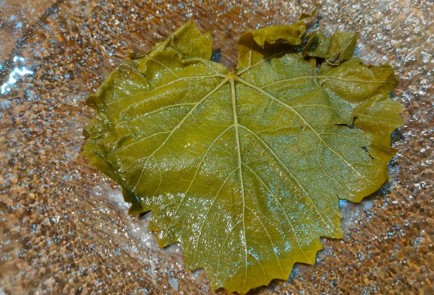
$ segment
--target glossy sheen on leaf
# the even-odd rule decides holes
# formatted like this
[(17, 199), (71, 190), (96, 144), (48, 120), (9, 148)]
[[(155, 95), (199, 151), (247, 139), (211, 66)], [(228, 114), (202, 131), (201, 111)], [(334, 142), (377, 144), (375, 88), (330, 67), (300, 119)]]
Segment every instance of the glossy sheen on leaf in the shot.
[[(126, 201), (132, 202), (131, 213), (153, 211), (149, 227), (155, 234), (161, 246), (181, 242), (186, 262), (190, 269), (204, 268), (213, 287), (244, 293), (275, 278), (287, 279), (295, 262), (314, 263), (317, 250), (321, 249), (320, 236), (341, 238), (339, 198), (358, 202), (378, 189), (387, 180), (387, 164), (395, 152), (390, 147), (390, 132), (401, 124), (400, 105), (389, 99), (389, 93), (397, 84), (390, 66), (368, 66), (348, 54), (348, 46), (333, 40), (337, 38), (351, 45), (351, 54), (355, 44), (348, 35), (312, 40), (312, 35), (306, 35), (303, 23), (264, 29), (244, 34), (239, 41), (239, 63), (236, 71), (230, 71), (223, 65), (210, 61), (212, 47), (210, 34), (202, 35), (193, 23), (188, 23), (143, 57), (126, 61), (112, 74), (89, 100), (97, 114), (87, 127), (88, 138), (83, 148), (85, 155), (99, 168), (122, 186)], [(333, 56), (330, 64), (318, 62)], [(311, 47), (316, 41), (321, 50)]]

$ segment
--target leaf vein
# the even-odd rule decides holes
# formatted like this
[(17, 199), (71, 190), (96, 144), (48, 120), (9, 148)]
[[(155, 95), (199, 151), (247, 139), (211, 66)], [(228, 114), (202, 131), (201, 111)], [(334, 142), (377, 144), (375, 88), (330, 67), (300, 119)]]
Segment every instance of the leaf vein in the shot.
[(282, 205), (282, 204), (277, 197), (269, 188), (265, 183), (261, 177), (249, 166), (247, 164), (243, 163), (244, 166), (249, 169), (254, 176), (258, 179), (265, 188), (273, 197), (279, 206), (286, 219), (287, 223), (293, 231), (296, 242), (306, 259), (308, 259), (308, 258), (299, 240), (294, 227), (291, 221), (290, 220), (288, 215)]
[(256, 135), (256, 133), (249, 128), (243, 125), (239, 125), (251, 134), (264, 146), (280, 165), (286, 173), (285, 174), (289, 177), (287, 178), (293, 179), (296, 183), (302, 190), (308, 198), (310, 202), (313, 206), (315, 210), (320, 217), (324, 224), (328, 227), (333, 226), (326, 222), (326, 221), (321, 213), (316, 206), (312, 199), (310, 195), (305, 188), (299, 181), (295, 176), (286, 166), (280, 158), (265, 141), (263, 141), (260, 137)]
[[(204, 75), (202, 76), (196, 76), (182, 77), (171, 81), (165, 84), (156, 87), (151, 89), (146, 89), (142, 91), (138, 92), (131, 96), (125, 96), (117, 100), (107, 103), (107, 106), (110, 106), (116, 103), (120, 102), (125, 99), (130, 98), (136, 97), (145, 93), (150, 94), (150, 95), (154, 92), (164, 88), (167, 87), (174, 86), (172, 85), (181, 82), (191, 80), (201, 79), (218, 78), (222, 78), (222, 75)], [(132, 104), (130, 107), (135, 105), (140, 102), (139, 100), (139, 102)]]
[(290, 110), (304, 122), (314, 133), (318, 138), (322, 144), (323, 144), (333, 153), (345, 163), (355, 172), (357, 173), (357, 175), (363, 178), (368, 182), (372, 183), (373, 184), (374, 183), (361, 173), (347, 160), (340, 154), (329, 146), (321, 136), (299, 112), (291, 106), (287, 104), (281, 100), (275, 97), (269, 93), (259, 88), (245, 80), (238, 77), (237, 76), (237, 81), (265, 95), (271, 99), (282, 105)]
[[(209, 153), (209, 152), (216, 142), (229, 130), (234, 126), (230, 125), (223, 131), (211, 142), (206, 151), (202, 157), (200, 161), (193, 177), (191, 181), (189, 186), (184, 194), (184, 195), (177, 207), (173, 215), (174, 218), (177, 215), (180, 208), (184, 202), (188, 197), (189, 192), (193, 184), (196, 179), (200, 169), (202, 166), (205, 159)], [(169, 227), (174, 219), (173, 217), (169, 225)]]
[[(138, 180), (134, 186), (132, 191), (135, 192), (135, 190), (138, 184), (143, 176), (144, 171), (149, 158), (153, 157), (166, 143), (174, 133), (187, 119), (194, 111), (197, 107), (209, 97), (217, 91), (226, 83), (227, 83), (228, 79), (225, 79), (218, 85), (206, 95), (197, 102), (195, 106), (191, 108), (191, 109), (180, 121), (172, 130), (163, 142), (147, 157), (146, 161), (143, 165), (143, 167), (140, 176)], [(145, 158), (140, 158), (136, 160), (133, 163), (141, 160)]]
[(202, 235), (202, 230), (205, 224), (205, 222), (211, 209), (214, 205), (220, 193), (230, 178), (239, 168), (237, 167), (231, 172), (223, 182), (219, 188), (211, 203), (206, 212), (203, 220), (199, 230), (199, 235), (196, 241), (197, 241), (195, 249), (196, 250), (192, 261), (195, 261), (196, 254), (198, 253), (198, 248)]
[(273, 240), (270, 235), (268, 231), (260, 219), (256, 214), (250, 207), (246, 206), (246, 209), (250, 211), (258, 221), (265, 232), (270, 242), (273, 249), (273, 251), (272, 251), (279, 266), (279, 267), (283, 277), (284, 276), (286, 275), (281, 264), (279, 259), (275, 251), (276, 246), (275, 245)]
[(245, 267), (244, 288), (245, 288), (247, 281), (247, 240), (246, 236), (245, 217), (246, 202), (245, 199), (245, 190), (243, 174), (242, 167), (242, 161), (241, 148), (239, 132), (238, 114), (237, 111), (236, 95), (234, 81), (234, 79), (230, 79), (231, 87), (232, 106), (233, 110), (233, 115), (235, 134), (235, 139), (237, 150), (238, 162), (240, 182), (241, 192), (243, 209), (242, 207), (243, 233), (245, 253)]

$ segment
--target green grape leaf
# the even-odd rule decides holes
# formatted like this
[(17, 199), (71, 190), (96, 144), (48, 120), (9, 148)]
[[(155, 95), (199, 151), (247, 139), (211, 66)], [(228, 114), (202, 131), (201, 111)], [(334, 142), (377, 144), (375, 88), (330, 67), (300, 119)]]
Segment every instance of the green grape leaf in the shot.
[(238, 48), (239, 60), (237, 69), (231, 70), (221, 64), (211, 61), (212, 43), (211, 34), (201, 34), (193, 22), (189, 22), (148, 53), (125, 61), (115, 70), (88, 101), (97, 113), (86, 128), (87, 140), (83, 147), (84, 154), (97, 167), (122, 186), (125, 200), (132, 203), (130, 214), (152, 211), (149, 227), (162, 247), (180, 242), (189, 269), (204, 268), (213, 287), (244, 293), (255, 287), (268, 284), (272, 279), (287, 279), (295, 262), (314, 264), (317, 251), (321, 248), (320, 237), (341, 238), (339, 198), (357, 202), (378, 189), (387, 179), (387, 164), (395, 152), (390, 146), (390, 133), (402, 123), (399, 113), (402, 107), (388, 97), (397, 82), (390, 66), (368, 66), (352, 56), (356, 38), (354, 34), (338, 33), (331, 37), (307, 35), (304, 23), (261, 29), (241, 35)]
[(329, 38), (318, 32), (314, 32), (308, 35), (307, 44), (303, 51), (304, 55), (315, 57), (324, 58), (329, 64), (338, 65), (345, 61), (350, 60), (353, 54), (357, 41), (358, 34), (351, 32), (335, 32), (331, 38)]

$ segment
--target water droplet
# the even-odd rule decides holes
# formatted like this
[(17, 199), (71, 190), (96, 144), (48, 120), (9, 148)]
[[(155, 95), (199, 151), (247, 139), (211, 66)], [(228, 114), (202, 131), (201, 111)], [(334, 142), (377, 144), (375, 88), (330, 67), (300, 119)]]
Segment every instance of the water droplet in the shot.
[(171, 287), (176, 291), (180, 290), (179, 289), (179, 285), (178, 281), (174, 278), (170, 277), (168, 281)]

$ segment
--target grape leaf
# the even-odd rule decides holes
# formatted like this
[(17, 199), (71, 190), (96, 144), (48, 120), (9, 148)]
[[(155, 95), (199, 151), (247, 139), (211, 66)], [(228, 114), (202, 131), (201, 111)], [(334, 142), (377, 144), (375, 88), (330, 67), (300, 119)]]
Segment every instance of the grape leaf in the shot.
[(239, 57), (237, 70), (230, 70), (221, 64), (210, 61), (212, 45), (211, 34), (202, 34), (191, 21), (146, 54), (124, 61), (89, 99), (97, 114), (85, 129), (88, 137), (82, 150), (93, 164), (122, 186), (125, 200), (132, 203), (131, 214), (152, 211), (149, 227), (162, 247), (181, 242), (186, 263), (190, 269), (204, 268), (213, 287), (244, 293), (255, 287), (267, 284), (274, 278), (287, 279), (296, 262), (313, 264), (317, 251), (321, 248), (320, 237), (341, 238), (339, 198), (358, 202), (375, 191), (387, 180), (387, 164), (395, 152), (390, 146), (390, 132), (402, 123), (399, 113), (402, 107), (388, 97), (397, 82), (390, 66), (368, 66), (352, 56), (357, 36), (351, 33), (337, 33), (331, 37), (313, 33), (307, 34), (303, 23), (259, 29), (242, 35), (238, 45)]

